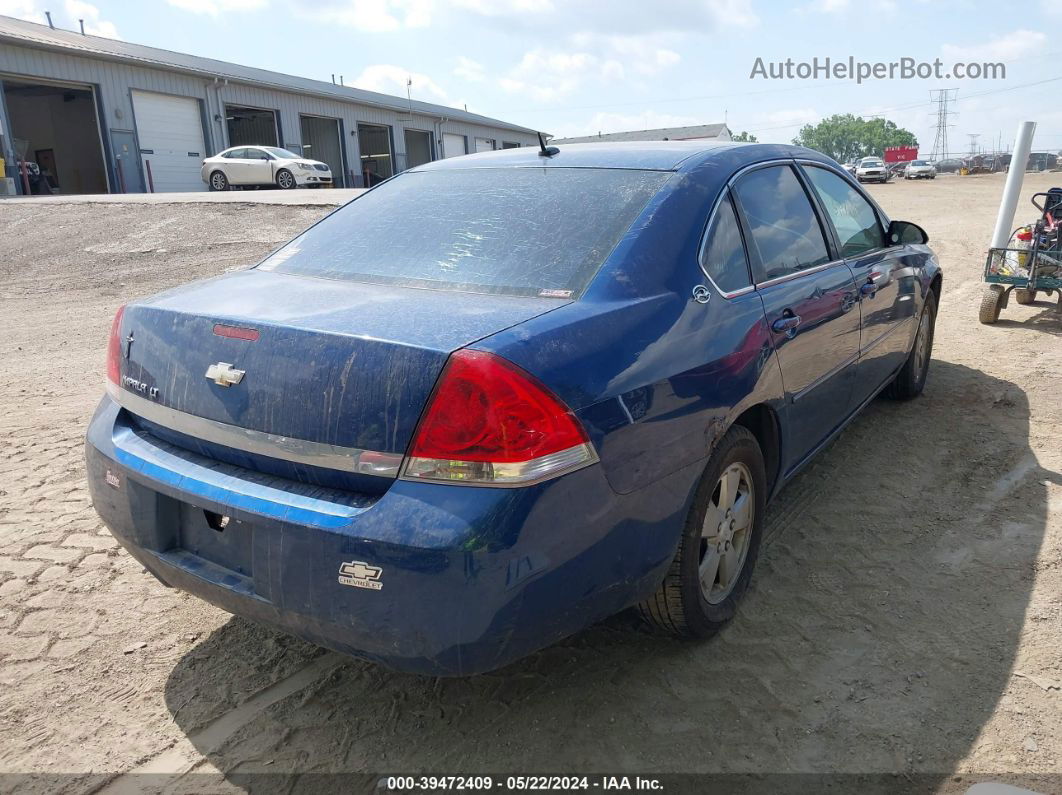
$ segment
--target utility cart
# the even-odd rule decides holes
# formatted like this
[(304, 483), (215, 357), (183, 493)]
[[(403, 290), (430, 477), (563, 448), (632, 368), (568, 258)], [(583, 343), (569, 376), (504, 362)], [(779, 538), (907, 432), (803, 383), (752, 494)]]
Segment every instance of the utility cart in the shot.
[(1052, 188), (1049, 192), (1033, 194), (1032, 202), (1040, 213), (1040, 217), (1033, 226), (1020, 227), (1013, 232), (1005, 248), (989, 248), (984, 274), (984, 289), (979, 309), (980, 323), (993, 324), (998, 320), (1001, 310), (1007, 307), (1011, 291), (1019, 304), (1032, 304), (1039, 294), (1059, 295), (1059, 308), (1062, 312), (1062, 188)]

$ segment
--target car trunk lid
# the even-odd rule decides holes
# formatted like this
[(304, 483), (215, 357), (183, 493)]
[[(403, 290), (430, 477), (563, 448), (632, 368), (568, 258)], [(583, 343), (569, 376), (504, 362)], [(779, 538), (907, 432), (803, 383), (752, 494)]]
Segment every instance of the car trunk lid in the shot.
[(566, 303), (558, 300), (465, 293), (339, 281), (250, 270), (188, 285), (127, 306), (122, 324), (121, 388), (140, 400), (201, 419), (255, 432), (257, 442), (275, 437), (290, 449), (292, 441), (396, 454), (404, 453), (437, 378), (451, 352)]

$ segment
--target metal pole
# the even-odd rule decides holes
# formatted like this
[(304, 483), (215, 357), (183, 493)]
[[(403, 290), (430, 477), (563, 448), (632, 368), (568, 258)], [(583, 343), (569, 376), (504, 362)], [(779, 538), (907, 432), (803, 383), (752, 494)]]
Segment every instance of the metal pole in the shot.
[(31, 195), (31, 191), (29, 183), (27, 170), (25, 161), (20, 158), (19, 163), (24, 191), (24, 195), (28, 196)]
[(1023, 183), (1024, 175), (1037, 122), (1026, 121), (1019, 124), (1016, 136), (1014, 151), (1010, 165), (990, 246), (992, 248), (1002, 248), (1006, 247), (1013, 229), (1014, 217)]
[(151, 168), (150, 164), (150, 160), (145, 159), (145, 163), (147, 175), (149, 191), (150, 193), (154, 193), (153, 180)]

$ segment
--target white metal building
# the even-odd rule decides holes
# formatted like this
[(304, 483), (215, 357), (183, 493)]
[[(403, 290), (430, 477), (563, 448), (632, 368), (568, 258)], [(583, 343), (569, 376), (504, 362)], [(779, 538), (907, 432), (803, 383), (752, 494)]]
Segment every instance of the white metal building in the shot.
[[(7, 172), (23, 186), (28, 183), (16, 165), (20, 159), (38, 166), (31, 192), (82, 193), (206, 190), (200, 175), (201, 160), (230, 146), (248, 144), (280, 146), (330, 164), (337, 186), (364, 187), (425, 161), (480, 151), (537, 144), (534, 130), (456, 109), (358, 89), (69, 31), (0, 16), (0, 154), (8, 164)], [(48, 187), (39, 192), (34, 188), (38, 179)]]

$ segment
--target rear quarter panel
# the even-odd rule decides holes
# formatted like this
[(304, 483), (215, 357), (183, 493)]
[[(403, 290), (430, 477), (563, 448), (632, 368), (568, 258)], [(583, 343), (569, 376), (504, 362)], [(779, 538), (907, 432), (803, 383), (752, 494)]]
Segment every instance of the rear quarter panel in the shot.
[(735, 165), (713, 161), (704, 166), (676, 174), (667, 187), (650, 202), (579, 301), (481, 341), (473, 347), (500, 353), (540, 378), (574, 409), (586, 426), (599, 453), (609, 484), (619, 493), (631, 493), (705, 458), (739, 413), (755, 403), (767, 403), (777, 412), (783, 412), (783, 392), (761, 301), (754, 292), (728, 300), (715, 291), (706, 305), (692, 301), (692, 287), (709, 283), (698, 265), (697, 254), (708, 214)]

